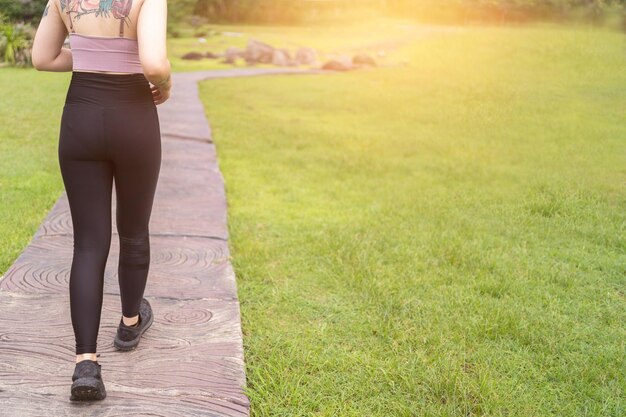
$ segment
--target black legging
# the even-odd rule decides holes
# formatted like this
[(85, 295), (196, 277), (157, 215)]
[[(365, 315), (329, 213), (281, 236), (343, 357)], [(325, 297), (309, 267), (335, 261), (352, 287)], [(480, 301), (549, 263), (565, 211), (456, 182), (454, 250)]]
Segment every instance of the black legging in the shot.
[(127, 317), (137, 316), (146, 284), (150, 261), (149, 223), (161, 162), (161, 145), (159, 119), (147, 79), (143, 74), (118, 74), (73, 72), (61, 121), (58, 154), (61, 173), (69, 203), (74, 235), (73, 257), (69, 284), (71, 317), (76, 343), (76, 354), (96, 352), (103, 298), (104, 271), (111, 243), (111, 213), (112, 185), (115, 180), (116, 200), (116, 218), (120, 247), (118, 274), (122, 312)]

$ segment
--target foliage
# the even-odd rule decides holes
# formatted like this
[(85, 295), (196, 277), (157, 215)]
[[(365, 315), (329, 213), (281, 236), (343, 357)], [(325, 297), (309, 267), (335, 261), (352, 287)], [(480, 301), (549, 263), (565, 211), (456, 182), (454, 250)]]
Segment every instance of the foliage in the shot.
[(9, 65), (28, 66), (32, 65), (30, 54), (30, 38), (29, 25), (22, 23), (17, 23), (5, 22), (0, 25), (0, 55), (3, 61)]
[(561, 19), (581, 18), (593, 21), (602, 21), (608, 16), (623, 13), (626, 0), (335, 0), (313, 1), (271, 0), (170, 0), (171, 15), (176, 20), (185, 18), (194, 14), (203, 16), (216, 23), (248, 22), (263, 23), (297, 23), (307, 21), (316, 21), (326, 16), (334, 16), (349, 15), (358, 9), (369, 9), (393, 15), (413, 16), (427, 20), (450, 20), (454, 21), (489, 20), (505, 21), (538, 19), (542, 18)]
[(312, 7), (305, 2), (288, 0), (239, 0), (235, 1), (221, 0), (197, 0), (194, 9), (194, 13), (205, 16), (214, 21), (229, 22), (235, 22), (246, 21), (264, 23), (294, 23), (302, 20), (306, 11)]
[(582, 19), (594, 22), (601, 22), (609, 16), (622, 13), (626, 4), (626, 0), (389, 0), (390, 9), (392, 13), (421, 17), (427, 20), (443, 20), (464, 21), (473, 20), (486, 21), (522, 21), (534, 19)]
[(32, 67), (30, 51), (32, 40), (48, 0), (23, 0), (19, 1), (11, 0), (0, 0), (0, 60), (4, 61), (7, 65)]
[(31, 22), (34, 24), (38, 24), (46, 4), (47, 4), (48, 0), (0, 0), (0, 12), (6, 15), (11, 20), (22, 20)]
[[(578, 18), (599, 22), (610, 16), (624, 13), (626, 0), (334, 0), (312, 1), (274, 0), (168, 0), (169, 24), (168, 28), (170, 35), (176, 36), (178, 32), (175, 26), (179, 23), (194, 23), (189, 21), (194, 15), (203, 17), (214, 23), (292, 23), (315, 22), (329, 18), (344, 17), (354, 17), (357, 10), (368, 10), (391, 15), (412, 16), (426, 20), (454, 21), (491, 20), (509, 21), (545, 18), (567, 19)], [(47, 0), (0, 0), (0, 13), (4, 13), (9, 19), (28, 21), (37, 26)]]

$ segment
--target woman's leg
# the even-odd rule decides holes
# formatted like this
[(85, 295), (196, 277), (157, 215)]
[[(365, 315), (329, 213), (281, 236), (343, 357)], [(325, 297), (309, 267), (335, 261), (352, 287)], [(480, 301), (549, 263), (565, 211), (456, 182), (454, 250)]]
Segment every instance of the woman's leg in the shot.
[(111, 213), (112, 165), (105, 161), (65, 161), (63, 165), (63, 173), (67, 195), (71, 211), (74, 231), (74, 244), (69, 286), (70, 294), (71, 319), (74, 328), (76, 343), (76, 354), (89, 353), (96, 353), (98, 332), (100, 323), (103, 298), (104, 273), (111, 240)]
[(71, 318), (76, 340), (75, 350), (77, 355), (92, 353), (95, 359), (103, 298), (104, 272), (111, 241), (111, 198), (113, 175), (113, 165), (104, 158), (106, 151), (102, 142), (102, 133), (98, 128), (102, 123), (102, 113), (100, 107), (71, 105), (65, 108), (62, 120), (59, 144), (59, 164), (70, 208), (74, 235), (73, 256), (69, 283)]
[(123, 322), (130, 325), (137, 323), (140, 303), (146, 286), (150, 263), (149, 223), (161, 164), (161, 141), (157, 114), (154, 106), (143, 105), (123, 106), (117, 109), (107, 109), (106, 125), (107, 137), (112, 146), (116, 200), (116, 221), (120, 244), (120, 252), (118, 270), (118, 276), (123, 317), (128, 319)]

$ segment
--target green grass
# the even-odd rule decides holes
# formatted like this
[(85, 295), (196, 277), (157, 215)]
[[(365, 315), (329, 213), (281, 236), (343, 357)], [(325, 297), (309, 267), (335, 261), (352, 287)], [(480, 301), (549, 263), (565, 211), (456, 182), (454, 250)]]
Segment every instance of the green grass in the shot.
[(623, 34), (600, 30), (538, 26), (534, 28), (484, 28), (453, 36), (427, 38), (402, 50), (411, 66), (338, 74), (212, 80), (201, 83), (201, 94), (213, 131), (228, 193), (231, 240), (241, 304), (248, 386), (254, 416), (620, 416), (625, 414), (626, 230), (626, 144), (626, 63)]
[(2, 68), (0, 74), (0, 196), (0, 275), (4, 274), (30, 240), (51, 207), (63, 191), (63, 185), (59, 169), (57, 156), (59, 127), (65, 95), (70, 77), (70, 73), (58, 73), (38, 72), (32, 69)]
[[(249, 393), (254, 416), (621, 416), (625, 413), (626, 221), (624, 184), (626, 179), (626, 79), (623, 35), (609, 31), (538, 26), (524, 29), (474, 29), (452, 36), (426, 36), (393, 54), (410, 66), (336, 74), (226, 79), (203, 82), (201, 90), (227, 184), (230, 230), (241, 305)], [(58, 129), (69, 75), (4, 68), (0, 72), (0, 276), (12, 264), (63, 190), (57, 159)], [(267, 42), (299, 42), (319, 48), (355, 48), (400, 37), (400, 33), (323, 30), (266, 27), (248, 30)], [(175, 63), (175, 70), (194, 69)]]

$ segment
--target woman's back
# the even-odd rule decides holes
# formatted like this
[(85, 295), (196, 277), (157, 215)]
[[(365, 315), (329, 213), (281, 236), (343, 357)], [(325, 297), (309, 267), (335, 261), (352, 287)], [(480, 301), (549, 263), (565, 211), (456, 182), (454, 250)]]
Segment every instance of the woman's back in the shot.
[[(168, 99), (171, 86), (171, 67), (167, 54), (166, 38), (167, 18), (167, 0), (49, 0), (34, 38), (31, 54), (33, 66), (40, 71), (78, 71), (131, 74), (141, 72), (152, 85), (155, 104), (160, 104)], [(62, 47), (69, 32), (71, 49)]]
[[(44, 18), (51, 7), (59, 27), (55, 29), (53, 23), (47, 24), (46, 19), (42, 19), (45, 31), (59, 32), (62, 27), (64, 32), (70, 34), (70, 45), (73, 52), (74, 62), (72, 67), (73, 71), (91, 71), (115, 73), (143, 73), (154, 84), (166, 83), (171, 71), (166, 48), (167, 0), (51, 0), (44, 14)], [(45, 45), (58, 42), (48, 39), (40, 41), (36, 40), (36, 56), (51, 55), (50, 48)]]
[(61, 13), (61, 17), (68, 31), (87, 36), (110, 37), (120, 36), (120, 28), (123, 32), (123, 36), (132, 39), (137, 39), (137, 24), (140, 11), (145, 0), (54, 0)]

